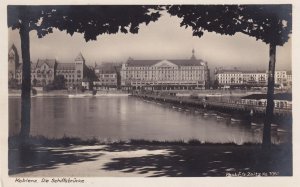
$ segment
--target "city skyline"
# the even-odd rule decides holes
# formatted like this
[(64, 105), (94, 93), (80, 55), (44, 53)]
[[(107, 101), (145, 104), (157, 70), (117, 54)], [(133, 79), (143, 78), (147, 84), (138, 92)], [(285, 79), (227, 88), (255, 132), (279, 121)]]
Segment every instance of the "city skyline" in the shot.
[[(249, 68), (254, 70), (259, 69), (267, 69), (269, 59), (268, 50), (269, 46), (265, 44), (261, 41), (257, 41), (253, 38), (242, 34), (237, 34), (233, 36), (228, 36), (205, 32), (204, 36), (200, 38), (192, 36), (192, 32), (190, 28), (185, 29), (179, 26), (180, 19), (164, 14), (159, 20), (146, 26), (142, 24), (138, 34), (128, 34), (102, 35), (97, 37), (97, 41), (86, 42), (81, 34), (76, 33), (72, 36), (56, 30), (43, 38), (39, 39), (33, 31), (30, 33), (31, 45), (31, 60), (34, 62), (40, 59), (55, 59), (62, 62), (70, 62), (74, 60), (72, 57), (80, 52), (84, 55), (87, 61), (87, 65), (101, 64), (103, 62), (126, 62), (129, 57), (136, 59), (183, 59), (190, 58), (193, 49), (195, 49), (195, 56), (199, 59), (207, 61), (210, 69), (221, 66), (226, 67), (230, 67)], [(276, 69), (281, 70), (291, 70), (291, 37), (288, 42), (283, 46), (277, 47), (277, 56)], [(20, 43), (18, 30), (13, 31), (9, 29), (9, 47), (14, 43), (20, 52)]]

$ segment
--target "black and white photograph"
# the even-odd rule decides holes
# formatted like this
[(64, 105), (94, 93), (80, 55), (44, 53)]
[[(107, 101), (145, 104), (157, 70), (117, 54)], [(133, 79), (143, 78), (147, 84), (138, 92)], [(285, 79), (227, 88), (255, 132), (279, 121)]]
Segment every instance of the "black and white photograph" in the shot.
[(294, 121), (296, 104), (293, 100), (295, 65), (292, 69), (292, 43), (294, 39), (294, 6), (292, 2), (280, 3), (265, 2), (253, 4), (238, 3), (204, 4), (196, 1), (192, 4), (177, 3), (82, 4), (5, 4), (6, 23), (4, 29), (7, 33), (2, 56), (5, 80), (8, 94), (5, 98), (8, 113), (7, 136), (1, 144), (7, 146), (7, 164), (5, 173), (15, 186), (34, 183), (75, 184), (88, 183), (86, 178), (168, 178), (202, 180), (207, 177), (213, 180), (223, 178), (237, 179), (292, 178), (295, 174)]

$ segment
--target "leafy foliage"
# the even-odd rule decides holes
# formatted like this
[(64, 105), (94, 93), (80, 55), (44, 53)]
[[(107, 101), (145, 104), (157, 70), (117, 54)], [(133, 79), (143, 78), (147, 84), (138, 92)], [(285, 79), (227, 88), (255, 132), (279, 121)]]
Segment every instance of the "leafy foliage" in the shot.
[(193, 31), (193, 35), (196, 36), (201, 37), (205, 31), (228, 35), (233, 35), (239, 32), (254, 37), (258, 40), (261, 40), (267, 44), (272, 43), (276, 45), (282, 45), (287, 42), (292, 29), (292, 5), (173, 5), (171, 6), (167, 6), (167, 10), (172, 16), (176, 16), (182, 19), (180, 26), (191, 27)]
[(139, 25), (143, 23), (147, 25), (152, 21), (156, 21), (160, 16), (159, 12), (163, 8), (159, 6), (123, 5), (124, 6), (115, 5), (117, 6), (93, 5), (92, 6), (86, 5), (53, 6), (20, 6), (10, 5), (8, 8), (8, 27), (15, 29), (19, 28), (24, 21), (28, 21), (29, 23), (30, 30), (36, 30), (39, 37), (42, 37), (53, 32), (53, 28), (56, 28), (62, 31), (66, 30), (72, 36), (75, 32), (79, 33), (83, 33), (86, 41), (92, 40), (96, 40), (98, 35), (107, 34), (114, 34), (119, 32), (126, 33), (138, 33)]
[(213, 89), (218, 89), (219, 87), (219, 83), (218, 79), (215, 79), (213, 83)]

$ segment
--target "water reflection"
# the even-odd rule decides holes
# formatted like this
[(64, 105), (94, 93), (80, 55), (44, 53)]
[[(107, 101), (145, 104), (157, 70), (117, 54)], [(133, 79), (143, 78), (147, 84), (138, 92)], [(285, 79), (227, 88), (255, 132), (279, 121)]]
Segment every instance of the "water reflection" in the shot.
[[(258, 125), (251, 125), (241, 121), (234, 121), (230, 120), (230, 116), (222, 115), (211, 112), (207, 112), (190, 108), (182, 108), (178, 106), (164, 105), (158, 103), (140, 100), (135, 98), (125, 97), (72, 98), (72, 99), (62, 97), (58, 98), (37, 97), (32, 99), (32, 107), (31, 114), (32, 118), (31, 131), (31, 135), (40, 135), (58, 138), (64, 136), (82, 137), (83, 139), (95, 137), (101, 139), (115, 139), (119, 140), (136, 139), (161, 140), (183, 140), (198, 139), (205, 142), (235, 142), (239, 144), (246, 142), (261, 142), (262, 136), (262, 126)], [(9, 135), (17, 134), (20, 129), (20, 98), (9, 98)], [(276, 143), (286, 141), (289, 134), (285, 132), (280, 132), (274, 128), (272, 131), (272, 141)]]

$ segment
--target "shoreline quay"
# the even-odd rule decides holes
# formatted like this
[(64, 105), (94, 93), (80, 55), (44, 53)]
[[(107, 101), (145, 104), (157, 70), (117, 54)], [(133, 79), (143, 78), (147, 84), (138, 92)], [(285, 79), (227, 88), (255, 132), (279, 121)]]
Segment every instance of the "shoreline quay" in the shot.
[[(120, 96), (128, 96), (131, 94), (125, 93), (113, 93), (115, 92), (109, 93), (111, 92), (106, 93), (102, 92), (95, 95), (92, 94), (92, 92), (80, 93), (77, 94), (64, 92), (41, 92), (43, 93), (38, 93), (35, 95), (31, 95), (31, 97), (68, 97), (77, 95), (83, 97), (108, 97), (113, 96), (111, 97)], [(21, 93), (8, 93), (8, 97), (21, 97)]]

